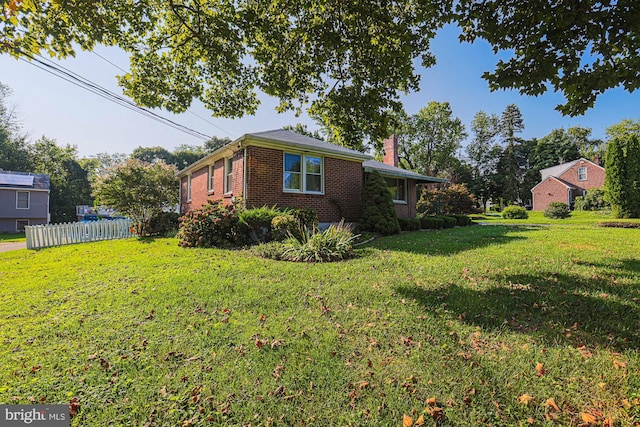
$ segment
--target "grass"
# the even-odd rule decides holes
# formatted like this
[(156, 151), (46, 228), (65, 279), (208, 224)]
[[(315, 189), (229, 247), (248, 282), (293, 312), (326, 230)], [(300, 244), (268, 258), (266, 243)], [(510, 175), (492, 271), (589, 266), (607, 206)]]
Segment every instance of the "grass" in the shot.
[(0, 243), (5, 243), (18, 242), (25, 241), (25, 234), (23, 233), (14, 233), (10, 234), (4, 233), (0, 233)]
[(410, 233), (378, 239), (359, 250), (359, 258), (333, 264), (300, 264), (261, 259), (244, 250), (181, 249), (175, 239), (111, 241), (0, 254), (0, 403), (67, 403), (76, 398), (80, 408), (72, 425), (401, 425), (404, 414), (416, 421), (421, 414), (441, 425), (578, 425), (586, 419), (628, 426), (640, 420), (640, 291), (639, 230), (607, 229), (583, 226), (531, 227), (498, 225)]
[(632, 222), (640, 222), (638, 219), (619, 219), (613, 218), (609, 212), (601, 211), (571, 211), (571, 217), (564, 219), (553, 219), (544, 217), (544, 211), (527, 211), (529, 216), (527, 219), (504, 219), (499, 212), (493, 212), (482, 215), (472, 215), (474, 218), (481, 217), (483, 218), (476, 220), (487, 223), (519, 224), (520, 225), (532, 224), (547, 225), (585, 225), (590, 226), (595, 225), (599, 222), (611, 221)]

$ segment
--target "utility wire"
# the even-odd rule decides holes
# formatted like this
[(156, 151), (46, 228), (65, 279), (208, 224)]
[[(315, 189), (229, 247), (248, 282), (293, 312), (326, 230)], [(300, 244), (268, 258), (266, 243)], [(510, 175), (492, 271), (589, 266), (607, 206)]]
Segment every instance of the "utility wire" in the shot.
[[(206, 123), (210, 125), (227, 134), (233, 138), (235, 138), (235, 135), (212, 122), (197, 114), (189, 109), (186, 111), (191, 114), (200, 119)], [(113, 62), (107, 58), (94, 51), (91, 52), (106, 62), (110, 64), (114, 67), (125, 73), (129, 73), (129, 71), (121, 67)]]
[(21, 60), (68, 82), (137, 113), (195, 137), (206, 141), (210, 139), (210, 136), (173, 121), (144, 108), (139, 106), (130, 100), (122, 96), (110, 91), (95, 83), (59, 65), (42, 57), (38, 58), (25, 52), (21, 52), (24, 56), (28, 57), (31, 61), (21, 58)]

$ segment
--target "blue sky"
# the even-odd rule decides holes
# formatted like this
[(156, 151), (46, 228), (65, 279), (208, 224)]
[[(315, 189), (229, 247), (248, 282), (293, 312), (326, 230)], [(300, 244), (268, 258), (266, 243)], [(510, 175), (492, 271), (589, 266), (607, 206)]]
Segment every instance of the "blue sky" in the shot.
[[(429, 69), (420, 68), (421, 80), (420, 91), (402, 98), (406, 111), (412, 115), (432, 100), (450, 103), (454, 114), (462, 120), (468, 131), (474, 114), (481, 110), (499, 115), (509, 103), (515, 103), (521, 109), (525, 125), (524, 138), (541, 137), (556, 128), (579, 125), (593, 128), (593, 137), (603, 138), (605, 128), (626, 118), (640, 119), (640, 92), (630, 94), (621, 89), (611, 90), (598, 98), (595, 107), (580, 117), (564, 117), (553, 108), (564, 101), (562, 95), (551, 92), (539, 97), (526, 97), (513, 90), (490, 92), (487, 83), (480, 77), (483, 72), (492, 69), (499, 58), (484, 41), (460, 44), (457, 39), (459, 31), (454, 27), (445, 27), (434, 40), (431, 47), (438, 60), (437, 65)], [(18, 61), (6, 55), (0, 55), (0, 82), (10, 86), (14, 93), (10, 102), (16, 105), (24, 129), (33, 141), (43, 135), (57, 140), (59, 144), (77, 145), (81, 157), (102, 152), (115, 153), (129, 153), (138, 146), (162, 146), (170, 150), (181, 144), (201, 144), (202, 141), (137, 114), (64, 81), (22, 61)], [(276, 100), (263, 96), (261, 106), (256, 115), (233, 120), (213, 118), (201, 105), (194, 104), (190, 110), (199, 116), (189, 113), (175, 115), (165, 112), (161, 114), (179, 123), (209, 135), (238, 137), (245, 133), (263, 131), (301, 122), (315, 129), (315, 124), (306, 116), (296, 117), (291, 113), (281, 114), (275, 113)], [(117, 93), (121, 93), (114, 76), (122, 72), (91, 52), (79, 52), (77, 57), (60, 62), (65, 67)], [(127, 56), (115, 48), (98, 47), (97, 53), (123, 68), (128, 68)]]

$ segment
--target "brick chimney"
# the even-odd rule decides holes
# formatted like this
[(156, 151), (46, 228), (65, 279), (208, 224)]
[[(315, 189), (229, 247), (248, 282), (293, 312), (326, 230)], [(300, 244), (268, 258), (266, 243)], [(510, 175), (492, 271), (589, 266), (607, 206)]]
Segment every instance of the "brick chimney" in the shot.
[(600, 165), (600, 157), (597, 155), (595, 155), (593, 161), (596, 165)]
[(392, 135), (383, 141), (384, 159), (384, 163), (398, 168), (398, 141), (396, 135)]

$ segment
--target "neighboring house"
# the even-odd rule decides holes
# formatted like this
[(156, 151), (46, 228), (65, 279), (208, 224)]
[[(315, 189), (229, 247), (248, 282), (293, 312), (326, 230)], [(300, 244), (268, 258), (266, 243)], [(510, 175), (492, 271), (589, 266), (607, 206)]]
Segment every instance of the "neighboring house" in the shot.
[(18, 172), (0, 171), (0, 232), (14, 233), (24, 231), (25, 226), (30, 225), (47, 224), (49, 220), (49, 202), (50, 182), (49, 175)]
[(580, 159), (540, 170), (542, 181), (531, 190), (533, 199), (533, 210), (541, 211), (546, 209), (549, 203), (556, 201), (562, 202), (572, 206), (577, 196), (584, 196), (587, 190), (591, 188), (601, 187), (604, 185), (605, 173), (605, 169), (598, 164), (597, 157), (594, 162), (581, 158)]
[(392, 137), (385, 141), (385, 162), (381, 163), (373, 160), (370, 155), (281, 129), (263, 132), (246, 134), (179, 172), (180, 186), (180, 212), (185, 213), (201, 207), (209, 200), (222, 200), (228, 205), (236, 196), (242, 197), (248, 207), (271, 206), (314, 209), (322, 223), (339, 221), (344, 218), (348, 222), (358, 221), (362, 212), (362, 193), (367, 173), (377, 170), (384, 176), (393, 195), (398, 217), (416, 217), (416, 184), (447, 181), (442, 179), (429, 177), (398, 168), (397, 139)]

